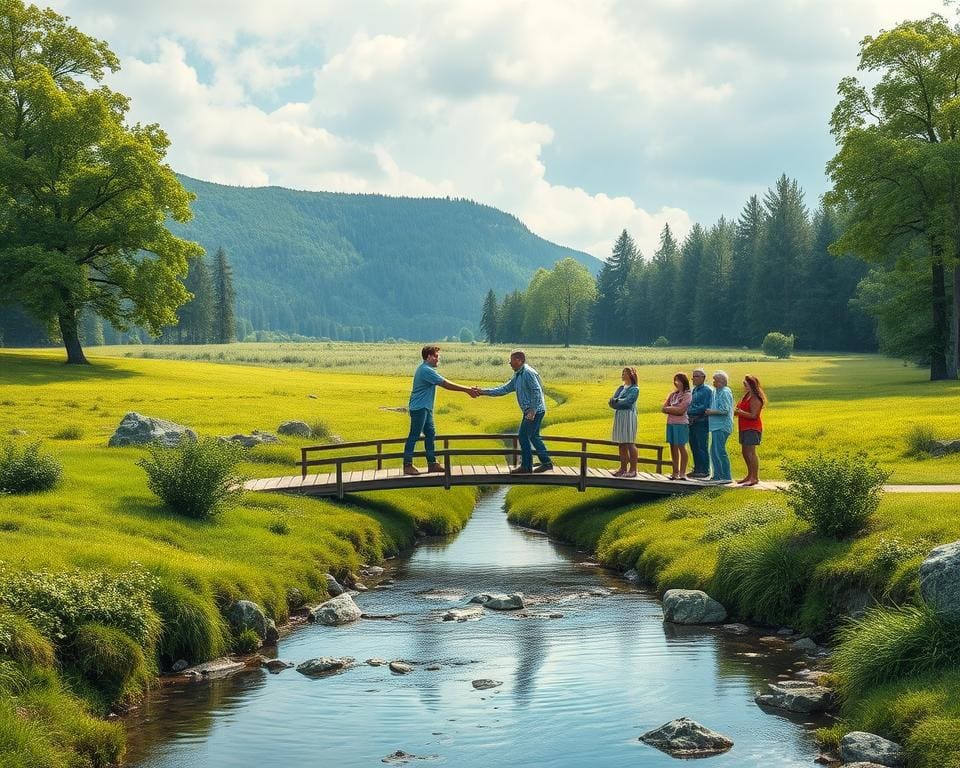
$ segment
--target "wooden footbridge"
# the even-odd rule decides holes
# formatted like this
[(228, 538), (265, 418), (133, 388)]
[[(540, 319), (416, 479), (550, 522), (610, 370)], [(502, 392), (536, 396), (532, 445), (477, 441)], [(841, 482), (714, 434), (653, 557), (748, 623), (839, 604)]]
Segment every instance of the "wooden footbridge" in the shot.
[[(443, 467), (443, 472), (404, 475), (400, 466), (403, 456), (400, 448), (407, 438), (397, 438), (325, 445), (301, 448), (300, 474), (251, 480), (244, 484), (245, 490), (337, 497), (353, 492), (433, 487), (519, 485), (568, 486), (583, 491), (591, 487), (624, 490), (661, 496), (695, 491), (704, 488), (704, 482), (669, 479), (664, 473), (664, 445), (637, 444), (639, 470), (649, 468), (656, 471), (638, 471), (636, 478), (617, 477), (612, 473), (620, 463), (612, 441), (543, 435), (555, 464), (551, 471), (511, 475), (509, 466), (519, 464), (519, 445), (515, 434), (470, 434), (465, 435), (437, 435), (436, 459)], [(422, 461), (426, 453), (419, 451), (413, 455)], [(312, 474), (310, 469), (320, 467), (328, 470)], [(386, 467), (387, 461), (398, 466)]]

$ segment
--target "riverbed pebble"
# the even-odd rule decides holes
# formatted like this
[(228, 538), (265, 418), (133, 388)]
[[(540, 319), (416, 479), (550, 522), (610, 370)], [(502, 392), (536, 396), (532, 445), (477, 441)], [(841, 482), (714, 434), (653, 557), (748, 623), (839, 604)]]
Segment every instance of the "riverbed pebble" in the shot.
[(389, 662), (389, 667), (392, 672), (399, 674), (407, 674), (413, 671), (413, 666), (403, 661), (397, 660)]
[(479, 690), (485, 690), (494, 688), (502, 685), (502, 681), (498, 681), (490, 679), (477, 679), (472, 681), (473, 688)]

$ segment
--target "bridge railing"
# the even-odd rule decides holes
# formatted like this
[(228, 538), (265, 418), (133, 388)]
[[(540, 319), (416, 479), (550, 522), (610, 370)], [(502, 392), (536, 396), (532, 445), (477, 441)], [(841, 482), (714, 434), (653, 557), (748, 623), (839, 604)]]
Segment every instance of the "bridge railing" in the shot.
[[(403, 458), (402, 451), (384, 452), (384, 446), (402, 445), (407, 441), (404, 437), (305, 447), (301, 448), (301, 477), (306, 478), (309, 467), (333, 466), (336, 478), (338, 496), (343, 497), (343, 468), (350, 465), (376, 463), (377, 470), (383, 469), (384, 462)], [(451, 459), (463, 457), (491, 456), (512, 458), (515, 463), (519, 460), (519, 442), (516, 434), (468, 434), (464, 435), (438, 435), (435, 439), (439, 447), (436, 451), (436, 457), (442, 461), (444, 468), (444, 487), (449, 489), (451, 482)], [(580, 450), (550, 449), (551, 456), (559, 459), (570, 458), (579, 460), (579, 490), (585, 490), (588, 466), (588, 461), (619, 461), (619, 453), (602, 453), (594, 449), (620, 445), (612, 441), (586, 438), (541, 435), (545, 443), (577, 444)], [(658, 473), (662, 472), (664, 464), (664, 446), (636, 443), (638, 451), (638, 464), (653, 465)], [(510, 444), (486, 448), (450, 448), (451, 441), (497, 441)], [(326, 458), (311, 458), (312, 455), (360, 448), (375, 448), (375, 452), (347, 455), (339, 455)], [(425, 457), (425, 451), (416, 451), (413, 456), (419, 458)], [(656, 458), (640, 455), (640, 451), (654, 453)]]

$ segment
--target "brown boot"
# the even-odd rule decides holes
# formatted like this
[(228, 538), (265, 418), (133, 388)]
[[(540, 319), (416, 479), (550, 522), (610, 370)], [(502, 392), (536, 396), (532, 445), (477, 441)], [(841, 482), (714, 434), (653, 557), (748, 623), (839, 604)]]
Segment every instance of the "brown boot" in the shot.
[(437, 462), (433, 462), (428, 465), (427, 473), (444, 473), (445, 469), (443, 465)]
[(410, 464), (405, 464), (403, 467), (403, 475), (419, 475), (420, 471), (414, 465)]

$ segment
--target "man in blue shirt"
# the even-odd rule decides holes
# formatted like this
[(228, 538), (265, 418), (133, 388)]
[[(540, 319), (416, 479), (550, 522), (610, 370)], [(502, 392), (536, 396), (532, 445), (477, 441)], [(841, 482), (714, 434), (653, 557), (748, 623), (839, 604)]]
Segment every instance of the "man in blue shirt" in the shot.
[(709, 430), (708, 417), (705, 412), (711, 406), (713, 391), (705, 382), (705, 371), (701, 368), (695, 368), (692, 373), (692, 379), (694, 386), (691, 392), (692, 400), (687, 412), (690, 424), (690, 444), (694, 462), (694, 468), (688, 477), (701, 479), (709, 477), (710, 471), (708, 446), (709, 438)]
[(436, 370), (439, 360), (440, 346), (428, 345), (421, 348), (423, 361), (414, 374), (412, 390), (408, 405), (410, 420), (410, 430), (404, 447), (403, 470), (404, 475), (417, 475), (421, 472), (413, 465), (413, 454), (421, 433), (424, 437), (424, 445), (428, 463), (427, 473), (444, 472), (443, 466), (436, 461), (435, 450), (435, 429), (433, 416), (436, 386), (450, 390), (464, 392), (475, 398), (476, 390), (447, 381)]
[[(546, 410), (545, 398), (539, 374), (530, 366), (526, 364), (525, 353), (521, 350), (514, 350), (510, 357), (510, 364), (515, 373), (511, 379), (499, 387), (491, 389), (475, 389), (478, 394), (496, 397), (515, 392), (523, 417), (518, 430), (518, 441), (521, 453), (520, 465), (510, 470), (512, 474), (549, 471), (553, 469), (553, 465), (540, 434), (540, 429)], [(532, 456), (534, 449), (541, 463), (534, 469), (532, 465)]]

